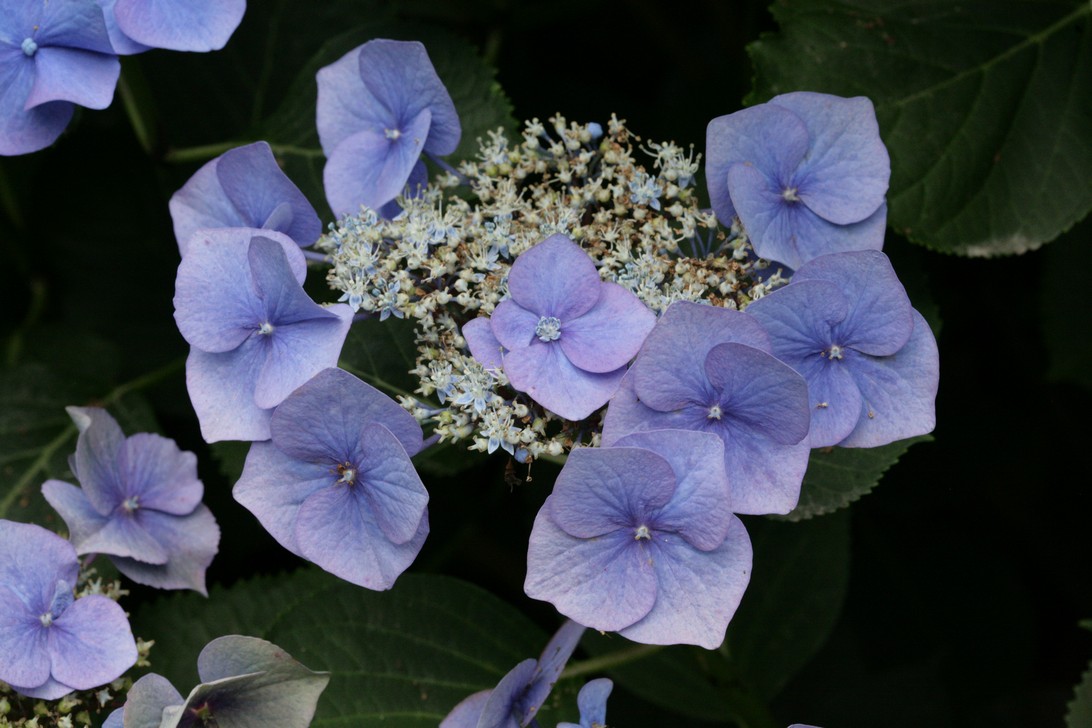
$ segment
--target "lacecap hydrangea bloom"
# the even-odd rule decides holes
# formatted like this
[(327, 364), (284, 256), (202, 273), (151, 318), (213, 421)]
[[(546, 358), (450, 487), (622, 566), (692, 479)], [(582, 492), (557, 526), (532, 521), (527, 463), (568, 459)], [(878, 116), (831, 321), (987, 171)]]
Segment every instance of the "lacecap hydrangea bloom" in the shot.
[(416, 557), (429, 532), (427, 509), (428, 494), (409, 458), (423, 448), (421, 429), (413, 417), (390, 398), (345, 371), (331, 368), (322, 371), (283, 401), (272, 414), (271, 441), (253, 444), (233, 493), (236, 500), (252, 512), (282, 546), (347, 581), (375, 590), (389, 589)]
[(102, 7), (115, 52), (122, 55), (137, 53), (153, 48), (200, 52), (219, 50), (225, 45), (241, 21), (246, 9), (246, 0), (97, 0)]
[(69, 123), (76, 105), (100, 110), (110, 105), (121, 67), (111, 45), (102, 11), (92, 0), (5, 0), (0, 16), (0, 155), (17, 155), (37, 151), (53, 143)]
[(76, 599), (74, 595), (79, 569), (76, 551), (67, 541), (39, 526), (0, 520), (0, 679), (18, 692), (29, 697), (56, 700), (73, 691), (95, 688), (116, 679), (136, 662), (138, 653), (126, 614), (118, 604), (105, 596), (91, 595)]
[(873, 447), (932, 431), (935, 425), (935, 401), (939, 380), (939, 355), (935, 339), (923, 316), (911, 307), (910, 300), (885, 255), (875, 250), (819, 256), (796, 271), (791, 284), (750, 305), (747, 310), (770, 334), (773, 353), (808, 380), (811, 417), (809, 439), (811, 447)]
[(187, 363), (187, 386), (205, 441), (269, 439), (269, 421), (273, 407), (320, 370), (335, 365), (352, 321), (352, 310), (343, 303), (320, 307), (302, 289), (306, 268), (305, 257), (295, 242), (280, 233), (242, 228), (207, 229), (192, 238), (178, 269), (174, 301), (176, 324), (191, 348)]
[(657, 322), (606, 411), (603, 429), (603, 445), (612, 445), (629, 433), (665, 429), (683, 429), (714, 433), (723, 441), (723, 463), (732, 489), (732, 512), (750, 514), (787, 513), (796, 507), (810, 452), (807, 439), (809, 421), (807, 384), (801, 376), (773, 356), (769, 338), (756, 319), (738, 311), (682, 301), (672, 304)]
[(537, 515), (530, 538), (525, 592), (533, 598), (551, 602), (563, 614), (593, 629), (617, 632), (634, 641), (652, 644), (696, 644), (712, 650), (718, 646), (749, 582), (752, 557), (751, 543), (743, 524), (734, 516), (721, 439), (712, 433), (664, 430), (629, 435), (606, 448), (583, 448), (572, 451), (549, 496)]
[(322, 234), (321, 222), (312, 205), (281, 169), (266, 142), (258, 142), (233, 149), (205, 164), (170, 198), (169, 207), (181, 254), (185, 255), (190, 240), (198, 230), (212, 228), (246, 228), (270, 230), (285, 234), (303, 248), (310, 245)]
[(461, 127), (455, 107), (421, 43), (379, 39), (367, 42), (318, 72), (317, 126), (322, 147), (327, 159), (323, 177), (328, 203), (337, 216), (359, 213), (361, 205), (391, 214), (397, 210), (387, 206), (409, 185), (411, 191), (428, 180), (421, 154), (446, 155), (455, 151), (461, 137)]
[(718, 218), (726, 225), (738, 216), (757, 254), (795, 268), (823, 253), (882, 248), (886, 219), (885, 197), (890, 177), (890, 159), (881, 139), (872, 102), (865, 97), (847, 98), (812, 92), (795, 92), (774, 97), (769, 102), (714, 119), (708, 125), (706, 171), (711, 203)]
[(167, 679), (155, 673), (145, 675), (135, 682), (128, 693), (126, 704), (109, 716), (102, 728), (175, 728), (203, 726), (217, 726), (224, 728), (251, 726), (275, 726), (279, 728), (305, 728), (310, 725), (319, 699), (329, 681), (329, 673), (310, 670), (276, 645), (257, 638), (238, 635), (230, 635), (211, 640), (198, 656), (198, 672), (201, 682), (184, 698)]
[(189, 588), (205, 594), (205, 572), (218, 550), (220, 531), (209, 509), (201, 503), (204, 485), (198, 480), (194, 453), (181, 451), (173, 441), (151, 433), (139, 433), (126, 438), (115, 420), (102, 408), (69, 408), (69, 412), (80, 431), (71, 465), (81, 488), (59, 480), (48, 480), (42, 487), (42, 493), (66, 523), (77, 554), (102, 554), (108, 556), (121, 573), (139, 583), (166, 589)]
[(568, 619), (552, 638), (538, 659), (528, 659), (521, 662), (504, 676), (494, 688), (474, 693), (456, 705), (440, 724), (440, 728), (520, 728), (530, 725), (536, 725), (535, 716), (546, 700), (585, 631), (585, 627)]
[(486, 367), (502, 368), (513, 388), (526, 393), (545, 408), (569, 420), (582, 420), (604, 405), (616, 391), (629, 364), (655, 323), (655, 315), (632, 293), (614, 282), (602, 281), (590, 256), (563, 234), (555, 234), (521, 254), (512, 265), (508, 278), (509, 299), (499, 302), (490, 318), (477, 318), (463, 326), (463, 334), (474, 357)]

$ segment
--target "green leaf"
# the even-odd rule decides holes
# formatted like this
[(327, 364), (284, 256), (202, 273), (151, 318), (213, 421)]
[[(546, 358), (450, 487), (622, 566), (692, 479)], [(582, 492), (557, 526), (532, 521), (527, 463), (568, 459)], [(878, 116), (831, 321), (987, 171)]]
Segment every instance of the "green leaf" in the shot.
[(1075, 687), (1073, 700), (1069, 702), (1066, 718), (1066, 728), (1092, 728), (1092, 661), (1082, 676), (1081, 682)]
[(482, 61), (474, 48), (450, 32), (426, 25), (385, 20), (357, 26), (329, 39), (301, 69), (278, 110), (262, 126), (262, 133), (284, 160), (286, 172), (316, 205), (323, 205), (322, 169), (325, 163), (315, 124), (317, 89), (315, 77), (319, 69), (336, 61), (353, 49), (374, 38), (422, 41), (437, 72), (445, 85), (457, 109), (462, 129), (461, 143), (449, 161), (454, 162), (473, 156), (478, 150), (477, 139), (496, 127), (515, 128), (511, 104), (494, 79), (495, 71)]
[(741, 605), (729, 627), (727, 638), (721, 650), (733, 664), (736, 674), (742, 676), (760, 698), (769, 699), (776, 695), (788, 681), (820, 648), (833, 628), (845, 597), (849, 573), (849, 516), (846, 510), (825, 517), (793, 524), (762, 519), (748, 523), (754, 551), (752, 579)]
[(256, 578), (225, 589), (213, 587), (208, 601), (194, 594), (175, 595), (161, 599), (139, 610), (132, 621), (138, 633), (157, 642), (151, 653), (152, 669), (170, 679), (184, 695), (196, 681), (196, 657), (202, 647), (214, 637), (234, 632), (272, 641), (312, 670), (330, 670), (332, 679), (320, 702), (312, 727), (336, 726), (410, 728), (435, 727), (454, 705), (472, 693), (492, 686), (519, 661), (539, 654), (549, 638), (516, 609), (474, 586), (448, 577), (406, 574), (390, 592), (372, 592), (310, 569), (286, 576)]
[(874, 448), (827, 448), (812, 450), (802, 486), (800, 500), (796, 508), (785, 516), (772, 516), (777, 520), (800, 521), (836, 511), (847, 506), (872, 490), (879, 482), (884, 472), (896, 463), (911, 445), (932, 440), (931, 435), (910, 438)]
[(415, 368), (416, 350), (414, 339), (414, 322), (391, 317), (384, 321), (370, 319), (354, 323), (342, 350), (339, 366), (390, 395), (412, 395), (418, 384), (410, 371)]
[(899, 0), (799, 0), (774, 4), (772, 11), (781, 28), (780, 34), (764, 36), (748, 48), (757, 72), (749, 104), (794, 90), (814, 90), (847, 96), (866, 95), (875, 102), (882, 135), (893, 157), (888, 224), (913, 241), (940, 251), (976, 256), (1022, 253), (1055, 238), (1092, 210), (1092, 136), (1088, 128), (1092, 104), (1092, 5), (1086, 0), (981, 0), (954, 4), (947, 0), (924, 0), (910, 4)]

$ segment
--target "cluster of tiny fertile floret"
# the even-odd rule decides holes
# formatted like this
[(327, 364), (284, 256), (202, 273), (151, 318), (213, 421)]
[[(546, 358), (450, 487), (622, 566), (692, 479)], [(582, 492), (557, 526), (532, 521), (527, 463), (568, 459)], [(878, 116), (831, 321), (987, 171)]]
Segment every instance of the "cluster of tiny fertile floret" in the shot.
[(507, 274), (516, 256), (554, 233), (564, 234), (587, 250), (605, 281), (613, 281), (633, 292), (657, 314), (676, 300), (700, 301), (741, 310), (752, 300), (787, 282), (780, 270), (757, 258), (737, 222), (729, 229), (720, 228), (712, 211), (699, 209), (695, 181), (701, 156), (672, 142), (643, 144), (613, 116), (605, 132), (598, 124), (579, 125), (557, 115), (546, 125), (534, 118), (527, 123), (517, 144), (500, 129), (479, 140), (478, 158), (439, 175), (418, 196), (398, 199), (404, 211), (390, 221), (369, 210), (341, 219), (317, 245), (332, 261), (328, 282), (356, 311), (416, 320), (418, 397), (402, 397), (402, 404), (443, 440), (473, 440), (469, 448), (491, 452), (501, 447), (522, 461), (565, 453), (576, 444), (598, 444), (599, 412), (580, 424), (562, 420), (511, 388), (503, 372), (484, 369), (470, 354), (460, 333), (461, 325), (478, 315), (488, 315), (507, 294)]
[[(133, 682), (131, 677), (123, 676), (106, 685), (91, 690), (75, 691), (56, 701), (40, 700), (21, 696), (0, 680), (0, 728), (76, 728), (99, 723), (113, 710), (124, 704), (126, 695)], [(116, 601), (130, 592), (123, 589), (119, 580), (106, 580), (96, 575), (95, 568), (83, 568), (80, 572), (75, 594), (76, 599), (93, 594), (104, 596)], [(148, 656), (155, 641), (147, 641), (137, 638), (136, 643), (138, 654), (137, 667), (150, 667)]]

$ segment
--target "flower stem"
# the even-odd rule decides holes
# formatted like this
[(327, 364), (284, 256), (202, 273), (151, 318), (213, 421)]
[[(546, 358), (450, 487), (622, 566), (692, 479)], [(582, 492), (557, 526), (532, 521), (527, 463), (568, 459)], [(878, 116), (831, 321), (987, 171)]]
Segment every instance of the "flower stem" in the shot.
[[(163, 158), (166, 163), (187, 163), (197, 161), (207, 161), (237, 147), (253, 143), (252, 141), (228, 141), (212, 144), (186, 148), (172, 149), (166, 152)], [(270, 146), (274, 154), (310, 158), (322, 158), (324, 154), (321, 148), (303, 147), (271, 143)]]
[(138, 142), (145, 153), (149, 155), (153, 154), (157, 146), (155, 115), (149, 88), (136, 60), (128, 57), (122, 60), (123, 68), (117, 87), (125, 112)]
[(562, 672), (560, 679), (572, 678), (602, 672), (650, 656), (663, 649), (661, 645), (635, 645), (635, 646), (571, 664)]

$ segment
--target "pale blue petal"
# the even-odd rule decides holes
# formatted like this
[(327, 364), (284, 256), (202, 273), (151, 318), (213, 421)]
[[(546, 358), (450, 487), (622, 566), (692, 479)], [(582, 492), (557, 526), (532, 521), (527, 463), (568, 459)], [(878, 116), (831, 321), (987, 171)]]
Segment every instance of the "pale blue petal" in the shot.
[(492, 693), (492, 688), (472, 694), (457, 704), (441, 722), (439, 728), (477, 728), (483, 711)]
[(587, 372), (598, 373), (612, 372), (630, 362), (637, 353), (656, 322), (656, 315), (631, 292), (612, 282), (601, 282), (600, 297), (593, 307), (580, 316), (564, 322), (559, 342), (566, 356), (573, 365)]
[(54, 533), (36, 525), (0, 520), (0, 587), (6, 586), (26, 605), (34, 618), (50, 609), (59, 581), (75, 586), (78, 573), (78, 564), (76, 552), (70, 543)]
[(555, 234), (520, 254), (513, 264), (508, 277), (509, 292), (513, 300), (525, 309), (541, 316), (557, 317), (563, 324), (586, 313), (594, 306), (600, 297), (601, 281), (594, 264), (587, 252), (564, 235)]
[(535, 332), (541, 316), (523, 307), (511, 299), (507, 299), (497, 304), (491, 316), (488, 320), (492, 334), (502, 348), (511, 350), (524, 348), (530, 345), (532, 341), (536, 336)]
[(536, 518), (529, 541), (527, 574), (524, 589), (529, 597), (550, 602), (564, 615), (591, 628), (606, 631), (616, 631), (632, 624), (649, 613), (656, 601), (658, 589), (650, 552), (643, 542), (636, 540), (632, 529), (621, 530), (592, 539), (574, 538), (558, 527), (551, 518), (552, 505), (550, 495)]
[(488, 697), (484, 703), (477, 724), (477, 728), (518, 728), (526, 724), (519, 713), (519, 703), (529, 685), (538, 664), (534, 659), (527, 659), (518, 664), (501, 678), (496, 687), (490, 691)]
[(26, 103), (35, 80), (34, 62), (17, 48), (8, 48), (0, 44), (0, 155), (20, 155), (40, 150), (52, 144), (60, 135), (69, 122), (74, 112), (74, 105), (69, 102), (53, 102), (36, 106), (30, 110), (26, 110)]
[(207, 353), (192, 347), (186, 363), (186, 381), (191, 404), (198, 417), (203, 439), (209, 443), (224, 440), (258, 441), (270, 439), (270, 420), (273, 410), (260, 408), (254, 401), (254, 388), (265, 361), (265, 352), (257, 342), (248, 342), (233, 351), (217, 354)]
[(478, 317), (464, 324), (462, 328), (462, 333), (471, 354), (484, 368), (501, 370), (503, 363), (502, 356), (504, 348), (497, 339), (492, 330), (491, 317)]
[(750, 578), (752, 555), (750, 540), (741, 521), (731, 515), (727, 537), (719, 547), (710, 551), (698, 551), (680, 538), (661, 537), (654, 539), (653, 561), (659, 586), (658, 599), (649, 614), (634, 624), (620, 630), (620, 634), (634, 641), (649, 644), (693, 644), (715, 650), (723, 641), (727, 627), (741, 600)]
[(68, 483), (57, 480), (48, 480), (42, 486), (42, 494), (64, 521), (68, 530), (70, 541), (79, 553), (84, 543), (107, 524), (108, 516), (102, 515), (93, 507), (82, 489)]
[(735, 513), (760, 515), (773, 513), (782, 514), (790, 512), (798, 502), (803, 477), (807, 467), (810, 453), (809, 443), (806, 438), (795, 444), (781, 444), (749, 429), (729, 425), (724, 436), (725, 448), (725, 465), (732, 491), (732, 508)]
[(138, 512), (141, 524), (163, 547), (167, 555), (166, 563), (160, 564), (149, 563), (147, 559), (136, 559), (111, 556), (111, 560), (121, 573), (138, 583), (162, 589), (191, 589), (207, 596), (205, 581), (206, 571), (218, 551), (220, 530), (211, 512), (202, 503), (191, 513), (184, 516), (173, 516), (146, 509)]
[(146, 46), (181, 51), (207, 52), (223, 48), (241, 21), (246, 8), (246, 0), (116, 0), (114, 11), (118, 27), (126, 36)]
[(95, 407), (68, 407), (67, 411), (79, 429), (74, 459), (84, 493), (97, 511), (104, 516), (110, 515), (127, 496), (123, 489), (123, 478), (118, 461), (118, 454), (125, 440), (123, 432), (113, 417), (103, 409)]
[(43, 104), (56, 101), (70, 102), (93, 109), (104, 109), (110, 105), (120, 72), (120, 64), (116, 56), (74, 48), (43, 46), (34, 54), (35, 72), (34, 82), (24, 104), (28, 110)]
[[(124, 717), (120, 728), (159, 728), (164, 708), (181, 704), (185, 701), (183, 697), (166, 678), (155, 673), (149, 673), (135, 681), (127, 694), (123, 713)], [(116, 710), (112, 715), (118, 715)]]
[(386, 395), (347, 372), (332, 368), (321, 371), (284, 401), (277, 410), (273, 420), (273, 437), (279, 449), (297, 460), (326, 463), (327, 467), (357, 457), (362, 433), (368, 422), (379, 422), (394, 434), (411, 457), (420, 451), (423, 445), (421, 428), (411, 414)]
[(529, 347), (509, 352), (504, 355), (504, 370), (513, 388), (525, 392), (545, 408), (566, 419), (574, 421), (584, 419), (601, 407), (612, 397), (626, 372), (625, 366), (613, 372), (600, 374), (586, 372), (572, 365), (556, 342), (543, 343), (535, 339)]
[(533, 674), (526, 690), (518, 700), (517, 705), (521, 725), (529, 725), (549, 695), (586, 630), (584, 626), (572, 620), (566, 620), (550, 640), (539, 657)]
[(413, 563), (429, 532), (427, 512), (422, 515), (416, 534), (404, 543), (396, 544), (387, 538), (363, 497), (353, 493), (353, 489), (343, 485), (321, 489), (314, 493), (300, 506), (296, 524), (296, 541), (303, 556), (327, 571), (349, 582), (375, 590), (385, 590), (391, 588), (400, 574)]
[(137, 657), (136, 645), (124, 610), (114, 601), (104, 596), (90, 595), (78, 599), (54, 620), (48, 631), (49, 645), (53, 677), (60, 682), (79, 690), (94, 688), (114, 680), (135, 664)]
[(358, 475), (358, 486), (366, 496), (376, 521), (386, 537), (394, 544), (404, 543), (414, 537), (428, 504), (429, 495), (406, 452), (395, 436), (382, 424), (373, 421), (364, 429), (361, 439), (361, 448), (365, 458), (360, 464), (361, 471)]
[(191, 513), (201, 501), (203, 494), (203, 485), (197, 477), (197, 459), (193, 453), (180, 450), (174, 441), (152, 433), (137, 433), (126, 439), (117, 452), (118, 468), (126, 497), (137, 497), (140, 507), (176, 515), (185, 515)]
[(914, 328), (910, 339), (900, 351), (890, 357), (872, 357), (854, 352), (847, 363), (861, 392), (863, 401), (860, 418), (855, 428), (840, 445), (846, 447), (875, 447), (902, 439), (931, 432), (935, 426), (935, 401), (939, 380), (939, 356), (936, 342), (926, 320), (914, 310)]
[(39, 620), (40, 612), (28, 605), (4, 583), (0, 583), (0, 635), (0, 654), (4, 654), (4, 660), (0, 662), (0, 680), (13, 685), (27, 686), (31, 688), (41, 686), (50, 676), (50, 659), (47, 647), (47, 632)]

